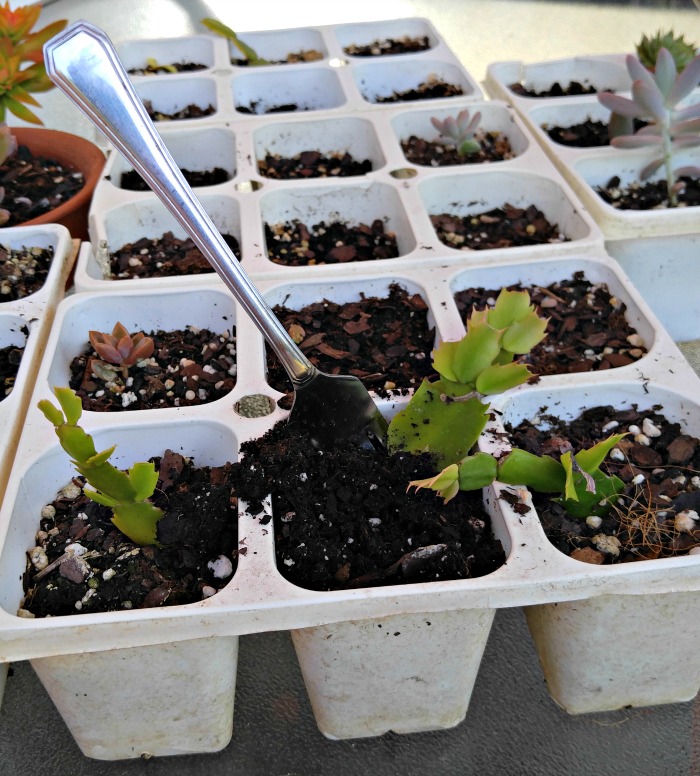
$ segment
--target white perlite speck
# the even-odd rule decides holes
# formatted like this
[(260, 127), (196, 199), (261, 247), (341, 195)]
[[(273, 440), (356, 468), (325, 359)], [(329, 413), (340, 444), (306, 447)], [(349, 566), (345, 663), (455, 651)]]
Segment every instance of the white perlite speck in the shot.
[(592, 538), (592, 541), (598, 550), (606, 554), (614, 556), (619, 556), (621, 544), (618, 538), (604, 534), (598, 534)]
[(696, 522), (700, 517), (700, 516), (696, 510), (685, 510), (680, 512), (675, 516), (674, 523), (675, 528), (680, 532), (691, 532), (695, 530), (696, 526)]
[(653, 438), (657, 437), (661, 435), (661, 431), (649, 418), (644, 418), (642, 426), (642, 432), (648, 437)]
[(586, 523), (590, 528), (595, 529), (599, 528), (602, 523), (602, 518), (598, 516), (591, 515), (586, 518)]
[(224, 579), (232, 575), (233, 571), (233, 566), (231, 560), (227, 557), (221, 554), (216, 560), (208, 562), (207, 566), (212, 572), (215, 577), (219, 579)]

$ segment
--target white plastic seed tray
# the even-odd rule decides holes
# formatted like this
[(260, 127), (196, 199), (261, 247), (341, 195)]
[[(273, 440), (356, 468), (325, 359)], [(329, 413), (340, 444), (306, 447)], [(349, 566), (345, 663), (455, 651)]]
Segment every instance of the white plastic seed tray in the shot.
[[(639, 178), (639, 172), (658, 154), (652, 149), (630, 151), (610, 147), (576, 148), (554, 142), (545, 131), (547, 127), (568, 127), (589, 119), (608, 123), (610, 111), (600, 104), (595, 94), (557, 97), (527, 97), (519, 95), (510, 88), (511, 84), (521, 82), (525, 87), (537, 90), (549, 89), (555, 81), (564, 87), (572, 80), (601, 91), (610, 90), (629, 96), (631, 81), (625, 65), (625, 53), (593, 57), (581, 57), (530, 64), (519, 62), (500, 62), (489, 65), (485, 82), (487, 90), (492, 97), (506, 101), (516, 109), (530, 130), (568, 181), (608, 239), (627, 239), (698, 231), (695, 208), (681, 208), (635, 211), (614, 208), (597, 195), (593, 187), (604, 185), (614, 176), (618, 176), (623, 186)], [(691, 151), (677, 155), (677, 167), (698, 163), (698, 154)], [(687, 100), (688, 104), (700, 101), (700, 90), (696, 90)], [(651, 180), (663, 178), (660, 170)]]
[[(394, 91), (413, 89), (434, 77), (461, 88), (465, 98), (475, 100), (483, 96), (480, 87), (441, 38), (428, 19), (406, 18), (368, 24), (332, 25), (260, 32), (241, 33), (241, 39), (256, 50), (258, 55), (271, 61), (284, 60), (289, 53), (316, 50), (323, 58), (307, 62), (250, 67), (236, 64), (241, 55), (225, 38), (207, 34), (183, 38), (129, 41), (117, 49), (127, 70), (145, 67), (148, 58), (154, 58), (161, 64), (194, 62), (208, 66), (199, 71), (132, 77), (141, 97), (152, 100), (154, 109), (171, 114), (193, 102), (203, 108), (210, 106), (215, 110), (211, 116), (194, 120), (198, 123), (234, 116), (244, 121), (277, 106), (295, 103), (303, 111), (335, 110), (353, 111), (382, 108), (382, 98), (390, 97)], [(422, 52), (376, 57), (363, 57), (346, 54), (343, 49), (353, 43), (367, 45), (377, 38), (427, 36), (430, 47)], [(453, 98), (436, 98), (439, 103)]]
[[(224, 184), (197, 188), (195, 192), (217, 227), (237, 237), (243, 267), (255, 280), (271, 277), (321, 277), (393, 270), (397, 259), (306, 267), (284, 267), (269, 260), (263, 226), (298, 219), (310, 227), (324, 220), (369, 224), (380, 218), (388, 231), (396, 233), (400, 262), (415, 267), (469, 261), (508, 261), (526, 255), (531, 257), (596, 252), (603, 246), (601, 232), (517, 115), (501, 102), (468, 102), (461, 100), (451, 106), (415, 104), (341, 116), (325, 113), (267, 117), (239, 123), (234, 116), (224, 126), (210, 123), (199, 128), (180, 126), (160, 131), (177, 164), (186, 169), (206, 170), (219, 165), (231, 176)], [(189, 277), (125, 280), (105, 279), (95, 252), (110, 252), (144, 237), (158, 237), (170, 230), (179, 238), (186, 234), (152, 192), (133, 192), (121, 188), (121, 175), (131, 167), (118, 153), (112, 153), (94, 196), (90, 217), (91, 249), (84, 245), (76, 270), (75, 285), (78, 292), (131, 288), (185, 287), (193, 280)], [(476, 214), (507, 203), (519, 206), (536, 205), (552, 223), (556, 223), (568, 241), (498, 250), (464, 252), (440, 242), (429, 217), (438, 213)], [(436, 168), (408, 163), (400, 144), (412, 134), (436, 140), (439, 135), (429, 120), (454, 115), (464, 108), (482, 113), (481, 125), (485, 130), (503, 132), (509, 139), (515, 156), (507, 161)], [(295, 155), (304, 150), (318, 150), (326, 154), (350, 152), (356, 160), (371, 159), (373, 171), (363, 176), (280, 181), (262, 177), (257, 161), (267, 154)], [(196, 278), (198, 282), (220, 282), (214, 273)]]
[(24, 348), (13, 391), (0, 402), (0, 500), (5, 488), (39, 363), (57, 303), (62, 298), (72, 261), (72, 245), (68, 231), (62, 227), (49, 225), (40, 227), (16, 227), (3, 229), (0, 233), (0, 244), (14, 250), (34, 247), (54, 249), (54, 257), (51, 269), (42, 287), (34, 293), (16, 301), (0, 303), (0, 347), (16, 346)]
[[(87, 343), (87, 330), (119, 320), (129, 328), (146, 330), (183, 321), (183, 309), (194, 324), (228, 328), (237, 323), (238, 384), (229, 396), (204, 406), (123, 413), (84, 413), (83, 424), (102, 447), (117, 442), (117, 464), (126, 466), (174, 446), (204, 465), (235, 459), (240, 442), (258, 436), (286, 415), (279, 407), (266, 418), (248, 419), (235, 414), (238, 398), (255, 392), (277, 397), (265, 383), (264, 343), (261, 337), (223, 289), (193, 284), (187, 289), (75, 295), (60, 304), (38, 377), (15, 469), (0, 516), (3, 544), (0, 573), (7, 582), (0, 595), (0, 661), (163, 643), (209, 636), (228, 636), (259, 631), (302, 628), (328, 623), (415, 612), (494, 608), (591, 597), (603, 593), (636, 593), (653, 585), (655, 590), (699, 590), (698, 556), (593, 568), (560, 555), (546, 540), (536, 516), (518, 517), (490, 488), (485, 496), (495, 530), (507, 552), (507, 563), (491, 575), (477, 579), (322, 593), (300, 589), (283, 580), (275, 567), (273, 532), (241, 506), (238, 540), (248, 548), (231, 582), (216, 595), (197, 604), (105, 614), (87, 614), (38, 620), (17, 617), (26, 550), (33, 545), (40, 509), (73, 474), (68, 458), (57, 445), (53, 430), (36, 408), (37, 400), (51, 397), (51, 385), (66, 379), (67, 363), (82, 339)], [(516, 401), (540, 408), (544, 395), (579, 395), (581, 407), (589, 400), (658, 401), (697, 434), (698, 379), (616, 263), (605, 257), (572, 256), (494, 265), (483, 261), (416, 269), (398, 261), (394, 272), (338, 278), (263, 281), (260, 289), (273, 305), (282, 298), (303, 305), (315, 297), (347, 302), (363, 293), (380, 294), (396, 281), (426, 297), (438, 338), (455, 339), (464, 331), (451, 295), (470, 285), (497, 287), (517, 282), (544, 284), (569, 277), (581, 268), (590, 280), (607, 282), (612, 292), (628, 305), (628, 314), (650, 351), (637, 363), (610, 371), (542, 378), (537, 387), (523, 386), (512, 398), (494, 401), (494, 406)], [(389, 417), (406, 399), (378, 402)]]

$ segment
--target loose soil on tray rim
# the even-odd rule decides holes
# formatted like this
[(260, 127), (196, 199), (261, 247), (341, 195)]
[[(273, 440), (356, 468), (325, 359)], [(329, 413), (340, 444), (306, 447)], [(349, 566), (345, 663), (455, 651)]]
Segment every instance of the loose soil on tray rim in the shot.
[(682, 432), (681, 425), (668, 421), (660, 404), (648, 408), (616, 409), (610, 406), (595, 407), (585, 411), (578, 419), (562, 421), (542, 410), (535, 426), (529, 420), (507, 429), (512, 445), (537, 454), (552, 454), (558, 458), (570, 445), (575, 453), (615, 433), (631, 432), (617, 445), (617, 451), (608, 456), (602, 467), (605, 472), (618, 475), (625, 483), (624, 492), (617, 505), (598, 527), (589, 526), (583, 519), (570, 518), (562, 507), (545, 494), (533, 493), (533, 500), (547, 537), (562, 552), (581, 561), (597, 564), (618, 563), (684, 554), (700, 543), (700, 523), (691, 522), (692, 530), (677, 530), (675, 516), (687, 511), (700, 514), (700, 440)]
[[(24, 347), (12, 346), (7, 346), (0, 349), (0, 402), (10, 395), (14, 387), (16, 378), (24, 351)], [(23, 327), (23, 333), (28, 334), (28, 330)]]
[(38, 291), (44, 284), (49, 273), (54, 255), (53, 247), (42, 248), (36, 247), (13, 249), (0, 245), (0, 303), (16, 301), (24, 298)]
[[(626, 305), (611, 294), (605, 283), (591, 283), (580, 270), (570, 278), (555, 282), (545, 287), (516, 284), (507, 287), (511, 290), (527, 290), (540, 316), (549, 318), (546, 338), (529, 353), (517, 360), (528, 365), (536, 376), (595, 371), (624, 366), (639, 360), (648, 351), (641, 338), (625, 317)], [(454, 298), (463, 319), (467, 318), (475, 304), (479, 310), (494, 304), (501, 289), (468, 288), (457, 293)]]
[[(392, 284), (387, 297), (366, 297), (363, 293), (357, 301), (338, 303), (325, 300), (293, 310), (278, 304), (272, 310), (313, 365), (328, 374), (348, 374), (358, 377), (366, 387), (381, 396), (406, 393), (420, 384), (422, 378), (433, 375), (430, 353), (434, 346), (436, 332), (428, 325), (428, 305), (419, 294), (410, 294), (397, 284)], [(278, 403), (285, 408), (290, 408), (293, 395), (289, 379), (274, 353), (267, 349), (267, 382), (273, 389), (288, 394)]]
[(103, 363), (90, 345), (70, 363), (70, 385), (81, 399), (83, 409), (96, 412), (128, 411), (197, 405), (212, 402), (228, 394), (235, 386), (236, 364), (236, 350), (235, 331), (219, 333), (191, 326), (181, 330), (144, 332), (154, 340), (155, 349), (152, 356), (129, 368), (126, 378), (117, 366), (114, 375), (105, 375), (99, 367)]
[(338, 221), (326, 223), (322, 221), (310, 227), (297, 219), (288, 222), (271, 225), (264, 223), (265, 239), (269, 259), (274, 263), (289, 266), (308, 266), (395, 258), (400, 255), (395, 234), (385, 230), (384, 222), (380, 219), (375, 219), (371, 225), (362, 224), (352, 225)]
[(400, 141), (402, 150), (407, 160), (413, 164), (430, 167), (455, 166), (469, 164), (477, 164), (507, 160), (515, 157), (508, 139), (502, 132), (478, 130), (474, 138), (480, 145), (480, 151), (464, 155), (459, 154), (455, 146), (440, 140), (427, 140), (414, 135)]
[(361, 161), (354, 159), (350, 152), (325, 154), (319, 151), (308, 150), (287, 158), (278, 154), (266, 153), (264, 159), (257, 159), (258, 169), (261, 175), (268, 178), (281, 180), (294, 179), (302, 179), (326, 177), (346, 177), (364, 175), (372, 171), (372, 161), (367, 159)]
[(414, 37), (408, 35), (395, 38), (378, 39), (368, 44), (350, 44), (342, 49), (344, 54), (353, 56), (362, 57), (369, 57), (421, 52), (430, 49), (430, 42), (428, 36), (418, 36)]
[(432, 493), (407, 491), (407, 482), (436, 472), (429, 458), (362, 449), (346, 442), (324, 449), (316, 449), (305, 434), (281, 422), (261, 439), (242, 444), (241, 461), (232, 468), (238, 497), (247, 500), (251, 514), (260, 512), (262, 499), (271, 492), (278, 571), (292, 583), (311, 590), (329, 590), (476, 577), (491, 573), (506, 561), (501, 543), (493, 537), (490, 520), (483, 506), (481, 492), (460, 494), (446, 505)]
[[(176, 238), (172, 232), (167, 232), (158, 238), (143, 238), (133, 243), (128, 243), (109, 254), (110, 278), (115, 280), (157, 277), (171, 277), (185, 275), (197, 275), (211, 273), (215, 270), (190, 238)], [(224, 240), (240, 261), (241, 256), (238, 240), (230, 234), (221, 234)]]
[[(620, 180), (618, 176), (613, 176), (604, 187), (594, 187), (595, 191), (603, 200), (614, 208), (622, 210), (652, 210), (669, 208), (666, 180), (639, 182), (634, 182), (626, 186), (620, 186)], [(683, 176), (678, 179), (679, 188), (678, 193), (679, 207), (692, 207), (700, 205), (700, 178), (694, 178)]]
[(0, 165), (0, 185), (4, 190), (4, 198), (2, 204), (10, 213), (10, 218), (3, 226), (15, 226), (40, 216), (58, 207), (73, 197), (84, 187), (85, 180), (82, 172), (66, 167), (47, 157), (34, 157), (26, 146), (19, 145), (17, 152)]
[(515, 207), (507, 203), (500, 207), (494, 208), (488, 211), (461, 216), (452, 213), (432, 214), (430, 220), (440, 241), (450, 247), (465, 251), (495, 249), (553, 243), (569, 242), (569, 238), (561, 232), (557, 224), (551, 224), (537, 206)]
[[(127, 539), (111, 522), (111, 510), (88, 499), (81, 491), (83, 481), (78, 478), (69, 483), (42, 512), (36, 547), (28, 552), (29, 559), (23, 581), (26, 598), (22, 604), (22, 613), (40, 617), (158, 607), (197, 602), (212, 595), (229, 581), (235, 569), (237, 556), (237, 501), (231, 482), (231, 465), (196, 468), (191, 460), (167, 450), (162, 457), (153, 459), (159, 478), (153, 501), (166, 513), (156, 526), (160, 545), (139, 546)], [(55, 562), (60, 558), (64, 559), (37, 581), (41, 567)]]

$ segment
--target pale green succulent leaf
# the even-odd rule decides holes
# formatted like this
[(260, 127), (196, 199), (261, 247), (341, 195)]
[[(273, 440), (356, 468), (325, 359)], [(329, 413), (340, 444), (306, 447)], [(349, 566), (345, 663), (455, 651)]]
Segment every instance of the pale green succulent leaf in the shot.
[(562, 464), (549, 456), (538, 456), (527, 451), (515, 448), (499, 462), (497, 480), (505, 484), (525, 486), (539, 492), (560, 492), (564, 489), (566, 476)]
[(526, 365), (513, 362), (503, 365), (494, 365), (483, 370), (476, 380), (476, 388), (478, 392), (484, 395), (491, 395), (501, 393), (524, 383), (533, 376)]

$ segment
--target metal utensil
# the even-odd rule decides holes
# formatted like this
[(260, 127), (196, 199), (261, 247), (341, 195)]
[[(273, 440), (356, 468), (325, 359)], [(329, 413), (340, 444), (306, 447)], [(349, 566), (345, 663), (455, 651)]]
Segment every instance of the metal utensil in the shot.
[(101, 29), (80, 20), (46, 43), (44, 48), (46, 68), (51, 79), (111, 141), (142, 176), (198, 246), (272, 347), (291, 379), (296, 396), (288, 421), (309, 432), (314, 443), (323, 445), (339, 439), (356, 440), (363, 446), (382, 446), (386, 435), (386, 422), (363, 384), (355, 376), (329, 375), (316, 369), (293, 341), (246, 274), (195, 196), (156, 130), (119, 59), (110, 40)]

